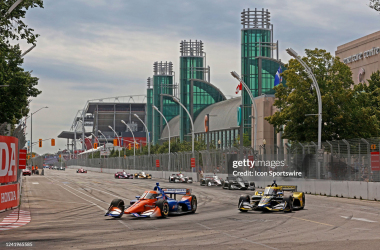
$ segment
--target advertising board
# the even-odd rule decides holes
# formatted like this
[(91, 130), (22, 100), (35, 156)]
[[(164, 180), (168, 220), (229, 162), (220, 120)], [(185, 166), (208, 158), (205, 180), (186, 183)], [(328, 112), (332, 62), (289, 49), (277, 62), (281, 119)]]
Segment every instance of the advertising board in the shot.
[(16, 182), (17, 180), (18, 157), (18, 139), (14, 137), (6, 136), (0, 136), (0, 183), (5, 184), (3, 183)]
[(27, 150), (20, 150), (19, 153), (19, 169), (26, 169), (26, 164)]
[(379, 152), (371, 152), (371, 171), (379, 171), (380, 169), (380, 157)]
[(17, 207), (19, 203), (19, 184), (11, 184), (9, 185), (4, 185), (0, 186), (0, 211), (1, 211), (12, 208)]

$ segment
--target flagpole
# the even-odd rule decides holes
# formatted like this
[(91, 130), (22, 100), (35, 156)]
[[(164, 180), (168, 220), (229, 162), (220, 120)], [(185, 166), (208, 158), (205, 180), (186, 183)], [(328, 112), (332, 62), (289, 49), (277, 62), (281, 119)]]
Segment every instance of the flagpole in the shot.
[[(256, 150), (257, 134), (257, 122), (258, 116), (256, 103), (253, 96), (251, 91), (245, 82), (240, 77), (235, 71), (232, 71), (231, 74), (233, 77), (237, 79), (240, 83), (239, 89), (243, 87), (244, 87), (249, 96), (251, 100), (255, 115), (253, 116), (255, 117), (249, 116), (253, 118), (254, 118), (254, 147), (253, 145), (254, 150)], [(242, 138), (243, 136), (244, 130), (241, 135)], [(242, 115), (243, 117), (243, 114)]]

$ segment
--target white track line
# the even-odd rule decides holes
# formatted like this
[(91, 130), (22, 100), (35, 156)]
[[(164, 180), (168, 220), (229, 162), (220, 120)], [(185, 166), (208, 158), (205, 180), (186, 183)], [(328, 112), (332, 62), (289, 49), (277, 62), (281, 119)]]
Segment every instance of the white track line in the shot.
[(73, 181), (66, 178), (60, 177), (60, 178), (68, 180), (74, 184), (78, 185), (79, 183), (82, 186), (92, 189), (96, 190), (100, 192), (102, 192), (117, 198), (121, 198), (126, 200), (130, 200), (129, 198), (121, 197), (122, 196), (117, 196), (114, 194), (101, 190), (94, 188), (90, 186), (84, 185), (80, 183), (73, 182)]
[[(270, 249), (277, 250), (279, 249), (260, 243), (256, 242), (243, 238), (236, 236), (231, 235), (227, 233), (222, 233), (225, 235), (229, 237), (234, 238), (248, 242), (249, 242), (253, 244), (259, 245)], [(207, 226), (200, 223), (195, 223), (207, 229), (212, 230), (213, 230), (213, 229)]]
[[(104, 212), (108, 210), (104, 208), (91, 201), (79, 196), (71, 191), (67, 189), (59, 184), (55, 183), (57, 185), (69, 192), (81, 199), (86, 201), (97, 207), (103, 211)], [(130, 229), (133, 230), (132, 228), (125, 223), (120, 220), (118, 220), (121, 224)], [(79, 191), (74, 189), (74, 190), (83, 194), (83, 193)], [(99, 200), (93, 197), (89, 196), (90, 197), (95, 199), (97, 200)], [(55, 182), (54, 180), (53, 182)], [(68, 185), (67, 187), (69, 187)]]
[(362, 221), (365, 222), (375, 223), (378, 221), (374, 221), (363, 218), (358, 218), (347, 216), (339, 216), (345, 219), (352, 220)]

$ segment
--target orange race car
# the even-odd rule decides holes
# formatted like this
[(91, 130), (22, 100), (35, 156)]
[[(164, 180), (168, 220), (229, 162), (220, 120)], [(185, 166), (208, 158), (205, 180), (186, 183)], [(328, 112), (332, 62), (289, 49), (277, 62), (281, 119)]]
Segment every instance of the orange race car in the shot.
[[(153, 190), (144, 192), (143, 196), (136, 196), (136, 200), (131, 200), (129, 206), (125, 209), (124, 201), (120, 199), (114, 199), (105, 215), (117, 218), (121, 218), (123, 214), (130, 214), (136, 217), (166, 217), (170, 214), (174, 214), (195, 213), (197, 206), (197, 199), (195, 195), (191, 195), (191, 189), (161, 189), (158, 182)], [(180, 201), (176, 201), (176, 195), (183, 195)], [(172, 197), (174, 194), (174, 200)]]

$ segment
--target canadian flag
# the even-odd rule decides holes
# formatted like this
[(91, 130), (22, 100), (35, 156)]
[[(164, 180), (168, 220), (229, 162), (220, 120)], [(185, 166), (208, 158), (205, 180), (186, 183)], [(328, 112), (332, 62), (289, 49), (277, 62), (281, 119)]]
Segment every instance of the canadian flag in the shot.
[(235, 93), (238, 94), (241, 89), (242, 91), (242, 83), (240, 82), (236, 88), (236, 89)]

